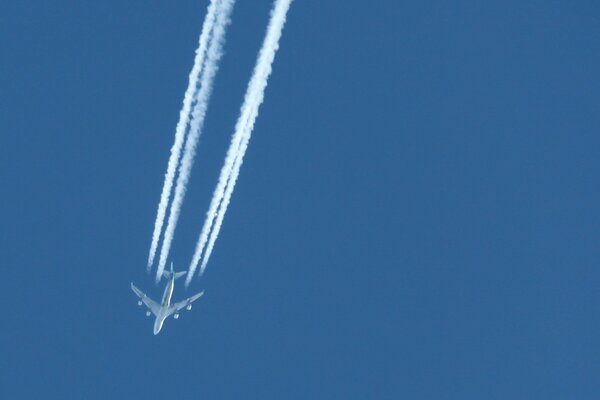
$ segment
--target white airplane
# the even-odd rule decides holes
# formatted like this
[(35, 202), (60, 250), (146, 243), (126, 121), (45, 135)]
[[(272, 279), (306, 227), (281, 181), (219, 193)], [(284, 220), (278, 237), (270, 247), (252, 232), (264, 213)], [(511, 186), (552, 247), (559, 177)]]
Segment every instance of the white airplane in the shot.
[(152, 313), (156, 317), (154, 325), (154, 335), (158, 334), (162, 328), (164, 322), (169, 316), (174, 314), (174, 318), (178, 319), (180, 310), (184, 308), (191, 310), (193, 302), (202, 296), (205, 292), (203, 291), (180, 302), (171, 304), (171, 298), (173, 293), (175, 280), (187, 273), (185, 271), (179, 272), (173, 272), (173, 265), (172, 262), (170, 271), (164, 271), (163, 276), (169, 280), (166, 287), (160, 304), (151, 299), (131, 283), (131, 287), (134, 292), (139, 298), (138, 305), (145, 304), (148, 309), (145, 315), (150, 316)]

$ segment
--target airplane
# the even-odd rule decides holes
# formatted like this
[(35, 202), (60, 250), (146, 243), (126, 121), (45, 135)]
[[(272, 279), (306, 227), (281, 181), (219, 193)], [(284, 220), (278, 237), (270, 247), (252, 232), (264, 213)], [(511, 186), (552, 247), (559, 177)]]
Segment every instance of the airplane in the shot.
[(153, 328), (154, 336), (158, 334), (162, 328), (164, 322), (170, 315), (174, 315), (174, 319), (179, 319), (179, 311), (185, 308), (191, 310), (193, 302), (203, 295), (204, 291), (196, 294), (180, 302), (171, 304), (171, 299), (174, 288), (175, 280), (186, 274), (186, 271), (178, 272), (173, 272), (173, 262), (169, 271), (164, 271), (162, 276), (169, 280), (166, 287), (160, 304), (151, 299), (131, 283), (131, 287), (133, 291), (139, 298), (138, 305), (145, 304), (148, 309), (146, 312), (147, 317), (154, 313), (155, 318), (154, 329)]

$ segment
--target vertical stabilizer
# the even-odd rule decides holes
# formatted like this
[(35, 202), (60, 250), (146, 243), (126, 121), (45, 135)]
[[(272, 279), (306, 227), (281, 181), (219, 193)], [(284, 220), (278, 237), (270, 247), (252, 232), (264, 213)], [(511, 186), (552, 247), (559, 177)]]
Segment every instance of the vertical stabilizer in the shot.
[(171, 262), (169, 271), (163, 271), (163, 277), (167, 279), (175, 279), (175, 280), (183, 276), (187, 273), (186, 271), (176, 272), (174, 270), (173, 262)]

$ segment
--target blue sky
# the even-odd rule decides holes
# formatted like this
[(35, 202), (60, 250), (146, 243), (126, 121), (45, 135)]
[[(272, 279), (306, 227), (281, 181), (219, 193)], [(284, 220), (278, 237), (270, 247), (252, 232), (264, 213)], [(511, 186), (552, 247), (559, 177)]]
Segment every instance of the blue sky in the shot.
[[(160, 336), (152, 336), (152, 323), (137, 306), (130, 280), (156, 298), (162, 293), (144, 269), (172, 137), (208, 1), (183, 1), (11, 2), (0, 3), (0, 171), (2, 193), (0, 249), (3, 267), (0, 396), (15, 398), (282, 398), (592, 399), (598, 396), (599, 277), (600, 129), (600, 8), (594, 1), (495, 2), (295, 1), (290, 11), (273, 72), (229, 211), (205, 276), (186, 289), (175, 288), (175, 300), (202, 289), (207, 292), (192, 311), (166, 323)], [(271, 0), (238, 0), (170, 258), (181, 268), (189, 263), (265, 29)]]

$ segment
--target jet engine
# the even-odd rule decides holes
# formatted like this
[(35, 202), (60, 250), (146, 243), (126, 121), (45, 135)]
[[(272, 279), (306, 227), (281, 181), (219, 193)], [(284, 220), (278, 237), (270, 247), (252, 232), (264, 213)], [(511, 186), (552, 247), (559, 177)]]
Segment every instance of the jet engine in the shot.
[(188, 304), (186, 308), (188, 311), (192, 309), (192, 304)]
[(143, 302), (141, 300), (137, 302), (138, 306), (142, 306)]
[(178, 319), (179, 318), (179, 314), (174, 314), (174, 319)]
[(148, 312), (147, 310), (146, 315), (148, 318), (151, 314), (151, 312), (149, 311)]

